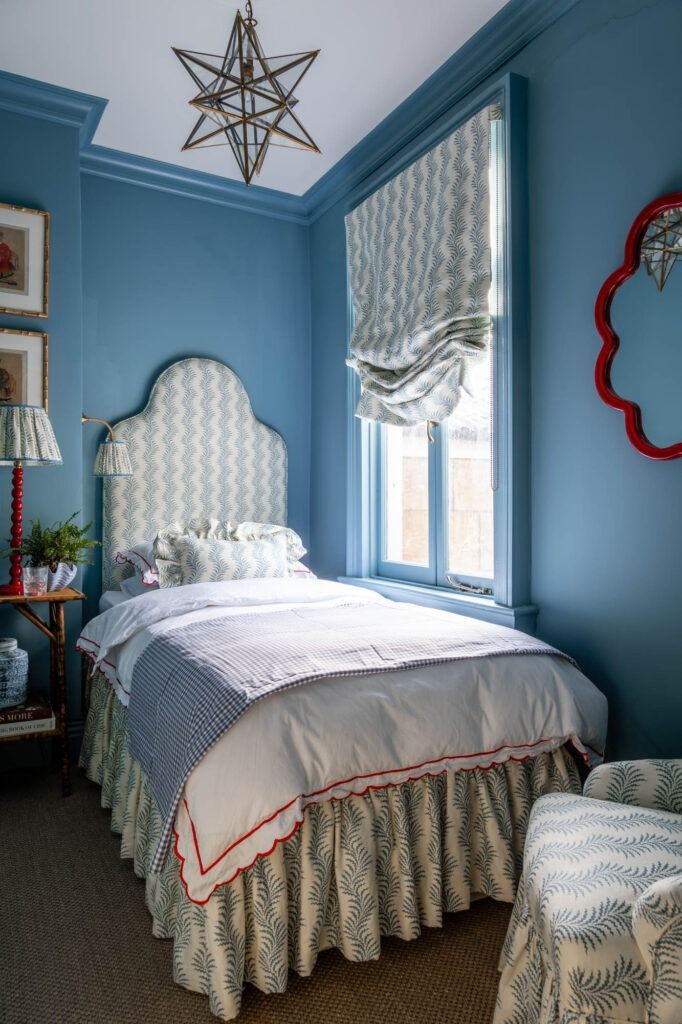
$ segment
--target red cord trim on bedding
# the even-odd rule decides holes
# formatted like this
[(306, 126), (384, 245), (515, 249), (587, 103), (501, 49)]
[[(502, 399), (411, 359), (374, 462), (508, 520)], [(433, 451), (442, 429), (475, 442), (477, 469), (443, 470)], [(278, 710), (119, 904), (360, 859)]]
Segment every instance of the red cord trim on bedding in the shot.
[(131, 559), (126, 557), (120, 550), (115, 557), (116, 564), (129, 564), (137, 571), (140, 576), (141, 583), (145, 586), (152, 587), (158, 583), (158, 568), (152, 565), (140, 554), (136, 551), (134, 556), (146, 565), (150, 573), (156, 576), (155, 582), (147, 582), (143, 577), (147, 574), (140, 570), (139, 566)]
[[(91, 639), (80, 637), (76, 647), (76, 651), (88, 657), (93, 663), (96, 669), (98, 666), (97, 659), (93, 652), (86, 649), (81, 646), (81, 642), (89, 643), (98, 648), (101, 646)], [(117, 674), (117, 666), (104, 658), (99, 664), (105, 664), (111, 668), (116, 673), (115, 678), (116, 682), (127, 696), (130, 697), (130, 692), (123, 684)], [(106, 676), (102, 673), (105, 679), (109, 682)]]
[[(288, 809), (298, 800), (309, 801), (302, 810), (314, 802), (310, 798), (329, 792), (339, 786), (347, 785), (351, 782), (377, 776), (416, 770), (431, 764), (435, 765), (444, 761), (493, 755), (505, 749), (518, 749), (504, 745), (490, 751), (461, 755), (451, 755), (406, 767), (357, 775), (308, 794), (299, 795), (259, 823), (229, 847), (207, 867), (203, 866), (196, 829), (185, 798), (183, 802), (190, 824), (200, 874), (205, 875), (215, 867), (224, 857), (266, 824)], [(194, 900), (190, 894), (184, 874), (186, 859), (179, 851), (179, 834), (174, 825), (173, 832), (175, 839), (173, 851), (180, 863), (180, 878), (189, 900), (198, 905), (205, 905), (217, 889), (230, 883), (259, 860), (272, 854), (277, 846), (291, 838), (302, 824), (304, 819), (300, 818), (295, 823), (293, 828), (286, 836), (276, 839), (268, 851), (257, 854), (249, 865), (240, 868), (228, 879), (215, 885), (206, 900)], [(393, 788), (425, 778), (435, 778), (448, 772), (446, 768), (436, 772), (426, 771), (398, 782), (370, 784), (360, 792), (347, 794), (341, 797), (330, 796), (330, 802), (339, 802), (353, 796), (364, 796), (369, 792)], [(484, 766), (460, 767), (458, 771), (488, 771), (510, 761), (521, 763), (533, 758), (532, 753), (517, 757), (510, 754), (507, 758)], [(562, 741), (559, 746), (568, 742), (589, 767), (589, 757), (572, 739)], [(529, 749), (555, 740), (559, 741), (559, 737), (549, 737), (523, 746)]]

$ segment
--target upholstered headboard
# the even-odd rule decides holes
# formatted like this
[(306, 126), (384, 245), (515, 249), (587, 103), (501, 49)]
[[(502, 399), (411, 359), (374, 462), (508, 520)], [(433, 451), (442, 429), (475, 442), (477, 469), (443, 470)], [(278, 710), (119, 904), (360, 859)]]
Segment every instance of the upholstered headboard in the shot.
[(170, 522), (185, 522), (194, 517), (216, 517), (236, 522), (249, 520), (287, 525), (287, 452), (282, 436), (255, 418), (245, 389), (237, 375), (223, 363), (203, 358), (189, 358), (173, 364), (157, 378), (144, 411), (113, 426), (117, 437), (128, 442), (133, 471), (133, 478), (105, 478), (103, 482), (103, 590), (116, 588), (131, 570), (114, 562), (116, 551), (153, 539), (159, 529)]

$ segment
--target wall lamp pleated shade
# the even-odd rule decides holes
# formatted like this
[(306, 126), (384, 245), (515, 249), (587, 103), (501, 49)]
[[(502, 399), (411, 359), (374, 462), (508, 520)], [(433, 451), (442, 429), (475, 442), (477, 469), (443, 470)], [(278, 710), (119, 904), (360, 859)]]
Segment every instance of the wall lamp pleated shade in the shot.
[(123, 441), (109, 439), (99, 446), (94, 466), (94, 475), (100, 477), (131, 477), (133, 473), (127, 444)]
[(44, 409), (38, 406), (18, 405), (0, 405), (0, 460), (36, 465), (51, 464), (62, 464), (62, 457), (51, 424)]
[(113, 430), (109, 423), (101, 419), (82, 414), (82, 422), (96, 422), (106, 427), (109, 435), (106, 441), (100, 444), (95, 461), (93, 472), (96, 477), (132, 477), (133, 473), (127, 443), (116, 438)]

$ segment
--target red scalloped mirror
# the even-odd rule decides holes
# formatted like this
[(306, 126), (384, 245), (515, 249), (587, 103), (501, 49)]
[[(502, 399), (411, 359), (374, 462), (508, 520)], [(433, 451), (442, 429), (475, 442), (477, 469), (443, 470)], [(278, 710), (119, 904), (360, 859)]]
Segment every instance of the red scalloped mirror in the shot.
[[(644, 431), (641, 408), (637, 403), (620, 395), (612, 383), (613, 362), (620, 345), (620, 339), (613, 326), (611, 317), (613, 300), (621, 286), (636, 274), (642, 263), (651, 279), (652, 295), (663, 290), (676, 260), (682, 256), (682, 191), (658, 198), (646, 206), (636, 218), (627, 236), (623, 264), (607, 278), (599, 292), (595, 309), (596, 325), (603, 342), (596, 365), (595, 374), (596, 386), (600, 396), (607, 405), (624, 413), (627, 436), (634, 447), (641, 453), (651, 459), (666, 460), (682, 457), (682, 442), (661, 446), (653, 443)], [(676, 272), (682, 273), (682, 265)]]

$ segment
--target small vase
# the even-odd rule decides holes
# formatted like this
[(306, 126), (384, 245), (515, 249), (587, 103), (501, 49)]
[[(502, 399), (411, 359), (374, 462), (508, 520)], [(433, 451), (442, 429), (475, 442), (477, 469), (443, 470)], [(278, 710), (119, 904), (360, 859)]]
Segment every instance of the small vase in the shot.
[(39, 596), (46, 593), (48, 586), (48, 579), (49, 571), (47, 566), (25, 566), (23, 572), (23, 582), (24, 594), (28, 596)]
[(47, 588), (49, 592), (63, 589), (69, 585), (76, 576), (77, 566), (71, 563), (62, 563), (60, 562), (54, 572), (48, 570), (48, 581)]
[(27, 697), (28, 679), (28, 657), (27, 652), (18, 648), (17, 640), (12, 638), (0, 638), (0, 709), (11, 708), (25, 703)]

